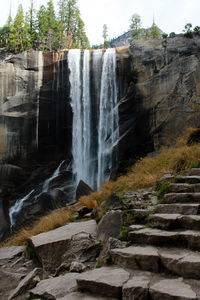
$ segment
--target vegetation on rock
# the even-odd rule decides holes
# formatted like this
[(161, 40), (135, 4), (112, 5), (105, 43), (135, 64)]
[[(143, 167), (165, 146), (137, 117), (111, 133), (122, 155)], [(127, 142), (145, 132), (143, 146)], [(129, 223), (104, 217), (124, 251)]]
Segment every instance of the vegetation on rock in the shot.
[(77, 0), (59, 0), (58, 4), (59, 10), (56, 16), (53, 0), (48, 0), (47, 6), (41, 5), (38, 11), (35, 10), (33, 2), (31, 0), (31, 5), (28, 12), (25, 15), (21, 4), (19, 5), (17, 13), (13, 21), (10, 15), (7, 22), (0, 30), (0, 47), (4, 47), (8, 50), (16, 52), (23, 51), (30, 48), (37, 49), (45, 51), (49, 51), (66, 48), (85, 48), (89, 47), (89, 42), (85, 32), (85, 25), (80, 15), (80, 11), (77, 5)]
[[(130, 168), (129, 172), (125, 175), (120, 177), (115, 181), (109, 181), (104, 184), (98, 192), (92, 193), (88, 196), (81, 197), (78, 203), (70, 208), (70, 206), (53, 211), (48, 215), (42, 218), (32, 226), (23, 229), (11, 237), (8, 241), (1, 244), (1, 246), (16, 245), (20, 245), (25, 243), (28, 237), (50, 230), (63, 225), (76, 218), (77, 218), (77, 212), (81, 205), (87, 206), (91, 208), (98, 206), (103, 202), (114, 192), (121, 197), (128, 191), (146, 187), (155, 186), (159, 179), (165, 174), (172, 174), (177, 175), (191, 167), (191, 165), (198, 165), (200, 154), (200, 146), (198, 142), (189, 144), (187, 142), (191, 140), (191, 136), (197, 136), (198, 129), (189, 128), (181, 138), (177, 141), (176, 145), (161, 150), (163, 151), (153, 157), (147, 157), (143, 158)], [(166, 192), (168, 187), (166, 186), (160, 189), (161, 196)], [(133, 219), (128, 216), (124, 216), (127, 222), (127, 223)]]

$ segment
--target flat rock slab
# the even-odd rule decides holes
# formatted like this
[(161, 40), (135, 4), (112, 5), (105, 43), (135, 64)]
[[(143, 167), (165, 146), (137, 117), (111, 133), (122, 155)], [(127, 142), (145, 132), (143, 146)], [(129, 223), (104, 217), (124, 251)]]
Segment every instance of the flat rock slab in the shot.
[(200, 176), (200, 168), (191, 168), (188, 175), (191, 176)]
[(169, 271), (177, 275), (179, 275), (185, 278), (189, 278), (198, 279), (200, 278), (200, 253), (198, 252), (194, 252), (189, 250), (173, 248), (158, 248), (158, 254), (160, 257), (161, 262), (162, 266), (168, 270)]
[(183, 245), (190, 249), (199, 251), (200, 247), (200, 233), (199, 231), (191, 230), (183, 230), (185, 231), (180, 231), (179, 234), (181, 241), (182, 245)]
[(147, 228), (136, 231), (133, 231), (129, 232), (129, 239), (135, 243), (151, 245), (165, 246), (176, 247), (184, 246), (185, 247), (194, 250), (199, 250), (200, 248), (200, 231), (190, 230), (168, 231), (152, 228)]
[(182, 176), (176, 179), (177, 183), (185, 183), (192, 184), (196, 184), (200, 183), (200, 176), (196, 175), (191, 175), (193, 176)]
[(151, 208), (147, 209), (132, 209), (128, 211), (133, 215), (136, 220), (136, 221), (140, 222), (144, 222), (147, 216), (149, 216), (150, 213), (152, 213), (154, 208)]
[(186, 216), (182, 216), (179, 218), (178, 219), (179, 224), (181, 228), (196, 230), (200, 230), (200, 215), (184, 215)]
[(131, 225), (129, 226), (130, 230), (138, 230), (146, 228), (146, 226), (144, 225)]
[(29, 244), (34, 250), (38, 258), (42, 264), (44, 269), (50, 271), (54, 271), (62, 262), (62, 256), (66, 253), (70, 246), (70, 242), (73, 236), (77, 235), (81, 233), (86, 233), (96, 237), (96, 232), (97, 228), (96, 221), (90, 220), (91, 221), (80, 222), (76, 222), (70, 223), (66, 225), (51, 231), (34, 236), (28, 239)]
[(168, 230), (168, 229), (181, 228), (196, 230), (200, 230), (200, 215), (185, 215), (183, 216), (179, 214), (174, 214), (156, 214), (149, 216), (149, 223), (151, 227), (156, 228)]
[(10, 260), (20, 255), (25, 251), (26, 247), (22, 246), (12, 246), (10, 247), (6, 247), (0, 248), (0, 260)]
[(40, 247), (44, 245), (59, 242), (67, 239), (71, 239), (72, 236), (78, 233), (82, 232), (86, 232), (91, 234), (94, 235), (96, 234), (96, 223), (94, 220), (79, 222), (74, 222), (50, 231), (39, 234), (28, 239), (31, 241), (35, 248)]
[(115, 249), (111, 250), (111, 255), (114, 262), (116, 264), (120, 266), (125, 268), (136, 269), (141, 269), (141, 270), (157, 272), (159, 271), (159, 263), (160, 259), (158, 253), (157, 248), (149, 246), (130, 246), (130, 247), (122, 249)]
[(88, 292), (94, 294), (110, 297), (119, 298), (123, 297), (122, 296), (122, 288), (125, 282), (128, 281), (129, 277), (129, 273), (123, 269), (122, 268), (110, 267), (105, 267), (101, 268), (95, 269), (94, 270), (86, 272), (80, 276), (77, 280), (77, 282), (79, 290)]
[(30, 291), (30, 297), (37, 297), (47, 299), (56, 299), (64, 297), (68, 294), (75, 291), (77, 288), (77, 284), (76, 279), (78, 278), (79, 274), (75, 273), (69, 273), (65, 275), (40, 281), (35, 288)]
[(178, 214), (154, 214), (149, 216), (149, 220), (148, 220), (151, 227), (156, 228), (165, 229), (167, 230), (171, 228), (175, 228), (177, 223), (177, 219), (182, 215)]
[(93, 295), (85, 294), (77, 292), (73, 292), (75, 293), (72, 293), (62, 298), (58, 298), (58, 300), (116, 300), (116, 298), (112, 298), (102, 297), (97, 295)]
[(179, 233), (177, 232), (166, 231), (158, 229), (150, 228), (147, 228), (136, 231), (133, 231), (129, 232), (129, 237), (131, 241), (138, 244), (138, 243), (150, 245), (158, 245), (160, 246), (165, 245), (169, 245), (174, 246), (172, 245), (177, 245), (179, 241), (178, 240)]
[(152, 300), (161, 300), (159, 299), (166, 300), (197, 300), (197, 296), (195, 292), (193, 291), (189, 285), (185, 283), (178, 279), (164, 279), (166, 280), (162, 280), (155, 284), (150, 287), (150, 295)]
[(132, 246), (122, 249), (115, 249), (111, 250), (111, 255), (114, 263), (122, 267), (131, 269), (136, 270), (141, 270), (153, 272), (159, 272), (161, 267), (162, 270), (167, 270), (172, 273), (186, 278), (199, 279), (200, 277), (200, 253), (184, 249), (174, 248), (163, 248), (152, 246)]
[(144, 276), (133, 276), (123, 287), (123, 300), (137, 299), (138, 300), (147, 300), (149, 299), (148, 294), (149, 296), (148, 290), (149, 292), (149, 286), (151, 278), (152, 277), (148, 276), (142, 275)]
[(38, 282), (35, 278), (38, 275), (42, 274), (42, 270), (37, 268), (36, 268), (28, 274), (24, 279), (22, 279), (17, 287), (12, 293), (9, 298), (9, 300), (10, 300), (21, 294), (29, 289), (33, 288)]
[(200, 204), (190, 204), (178, 203), (175, 203), (171, 204), (164, 204), (156, 206), (156, 213), (167, 214), (173, 214), (190, 215), (197, 215), (200, 211)]
[(169, 204), (170, 203), (200, 203), (200, 193), (168, 193), (170, 194), (165, 194), (165, 203)]
[(173, 193), (187, 193), (200, 192), (200, 184), (193, 184), (182, 183), (178, 184), (170, 184), (169, 189), (170, 187), (170, 192)]

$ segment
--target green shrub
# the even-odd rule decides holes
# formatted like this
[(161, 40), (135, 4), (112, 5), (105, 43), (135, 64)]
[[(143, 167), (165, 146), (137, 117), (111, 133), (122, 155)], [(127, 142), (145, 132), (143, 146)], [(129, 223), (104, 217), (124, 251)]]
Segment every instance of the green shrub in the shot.
[(135, 223), (135, 219), (132, 213), (128, 211), (124, 210), (126, 211), (123, 211), (122, 215), (123, 223), (124, 226), (128, 226), (133, 224)]
[(124, 226), (121, 228), (120, 235), (120, 239), (124, 241), (128, 241), (128, 234), (130, 230), (129, 227)]
[(138, 78), (139, 72), (136, 68), (131, 68), (129, 79), (129, 81), (130, 81), (136, 84), (138, 82)]
[(157, 194), (158, 201), (157, 204), (161, 204), (164, 203), (165, 199), (164, 200), (164, 195), (170, 191), (169, 186), (168, 184), (163, 184), (160, 188)]

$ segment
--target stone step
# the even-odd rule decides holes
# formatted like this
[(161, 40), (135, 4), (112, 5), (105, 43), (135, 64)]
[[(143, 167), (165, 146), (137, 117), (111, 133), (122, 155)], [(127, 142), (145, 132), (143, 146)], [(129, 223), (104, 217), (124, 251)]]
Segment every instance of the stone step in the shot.
[(164, 229), (165, 230), (179, 228), (189, 229), (196, 230), (200, 230), (200, 215), (183, 215), (185, 216), (178, 214), (155, 214), (149, 216), (149, 225), (154, 228)]
[(187, 193), (200, 192), (200, 183), (196, 184), (180, 183), (181, 184), (175, 183), (177, 184), (170, 184), (169, 188), (171, 193)]
[(149, 288), (150, 299), (155, 300), (161, 300), (159, 299), (166, 300), (192, 300), (196, 300), (198, 299), (196, 294), (192, 289), (190, 285), (185, 283), (180, 279), (165, 279), (157, 282)]
[(101, 267), (103, 268), (98, 268), (84, 273), (80, 275), (77, 279), (77, 283), (79, 291), (84, 292), (86, 292), (98, 295), (103, 296), (111, 297), (121, 299), (122, 297), (122, 288), (126, 281), (127, 282), (130, 276), (129, 272), (128, 272), (121, 268), (117, 267)]
[(146, 228), (136, 231), (130, 231), (128, 236), (131, 241), (137, 244), (156, 245), (162, 246), (179, 247), (185, 247), (194, 250), (200, 250), (200, 232), (198, 231), (190, 230), (168, 231), (158, 229), (150, 228)]
[(160, 259), (158, 253), (157, 248), (152, 246), (132, 246), (122, 249), (112, 249), (110, 253), (113, 261), (115, 264), (121, 267), (136, 270), (141, 270), (155, 272), (159, 272), (160, 270)]
[(191, 176), (200, 176), (200, 168), (191, 168), (188, 175)]
[(185, 183), (192, 184), (196, 184), (200, 183), (200, 176), (192, 175), (194, 176), (184, 176), (176, 177), (176, 183)]
[(117, 298), (103, 297), (96, 295), (87, 294), (78, 292), (74, 292), (72, 293), (71, 293), (67, 295), (66, 296), (61, 298), (57, 298), (57, 300), (117, 300)]
[(166, 204), (177, 203), (200, 203), (200, 193), (167, 193), (169, 194), (165, 194), (165, 202)]
[(112, 249), (111, 252), (112, 259), (114, 263), (121, 267), (130, 269), (135, 270), (141, 270), (145, 271), (158, 272), (165, 271), (187, 278), (200, 279), (200, 253), (188, 250), (176, 248), (163, 248), (152, 246), (131, 246), (123, 249)]
[(156, 207), (156, 213), (167, 214), (165, 213), (174, 214), (191, 215), (195, 215), (199, 214), (200, 210), (200, 204), (178, 203), (174, 203), (170, 204), (161, 204), (157, 206)]
[(193, 289), (195, 284), (186, 282), (181, 278), (173, 277), (168, 277), (149, 272), (137, 272), (135, 271), (132, 277), (124, 284), (123, 289), (123, 300), (137, 299), (138, 300), (170, 300), (195, 300), (199, 299)]
[[(189, 284), (185, 282), (183, 278), (179, 278), (172, 276), (171, 277), (150, 272), (133, 270), (131, 276), (128, 272), (121, 268), (109, 267), (104, 267), (84, 273), (78, 277), (77, 282), (79, 291), (93, 295), (104, 296), (106, 300), (110, 298), (128, 300), (133, 299), (150, 300), (148, 299), (159, 300), (196, 300), (198, 299), (196, 294), (193, 290), (193, 283)], [(57, 298), (62, 300), (71, 298)], [(73, 299), (82, 299), (74, 297)], [(84, 299), (90, 299), (89, 297)]]
[(178, 218), (182, 217), (181, 216), (180, 214), (154, 214), (149, 216), (148, 221), (149, 226), (153, 228), (157, 228), (166, 230), (178, 228)]
[(150, 214), (153, 212), (154, 208), (153, 206), (152, 208), (144, 209), (134, 209), (128, 210), (128, 213), (132, 215), (137, 223), (142, 223), (140, 224), (146, 223), (146, 219), (149, 215)]

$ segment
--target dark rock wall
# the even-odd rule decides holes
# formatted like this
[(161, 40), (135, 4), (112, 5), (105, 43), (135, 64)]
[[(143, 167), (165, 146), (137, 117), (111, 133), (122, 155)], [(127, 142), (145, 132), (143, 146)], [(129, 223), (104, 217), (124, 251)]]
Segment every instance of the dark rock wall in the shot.
[(72, 114), (69, 95), (70, 88), (69, 77), (69, 73), (67, 61), (67, 51), (59, 54), (51, 52), (47, 53), (44, 53), (43, 84), (40, 90), (39, 113), (39, 122), (38, 133), (39, 131), (38, 155), (40, 159), (47, 159), (52, 160), (55, 156), (58, 161), (58, 157), (61, 156), (66, 158), (70, 158), (72, 135), (71, 137), (72, 129)]
[[(185, 127), (190, 126), (198, 127), (200, 122), (199, 106), (200, 102), (200, 39), (196, 38), (190, 39), (181, 37), (172, 39), (160, 40), (135, 41), (131, 47), (117, 47), (117, 64), (120, 128), (119, 160), (122, 164), (131, 163), (134, 158), (158, 149), (160, 146), (173, 144)], [(72, 113), (70, 103), (70, 94), (69, 71), (67, 63), (67, 50), (59, 53), (50, 52), (44, 53), (36, 51), (29, 51), (21, 54), (4, 57), (0, 62), (0, 94), (1, 98), (0, 105), (0, 160), (17, 165), (18, 159), (24, 158), (29, 160), (29, 164), (34, 159), (40, 162), (54, 161), (58, 162), (66, 158), (71, 159), (72, 123)], [(92, 109), (95, 113), (95, 88), (91, 88), (93, 103)], [(93, 80), (91, 71), (92, 86), (96, 84)]]

